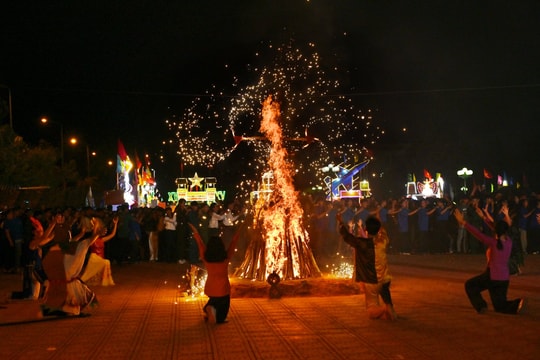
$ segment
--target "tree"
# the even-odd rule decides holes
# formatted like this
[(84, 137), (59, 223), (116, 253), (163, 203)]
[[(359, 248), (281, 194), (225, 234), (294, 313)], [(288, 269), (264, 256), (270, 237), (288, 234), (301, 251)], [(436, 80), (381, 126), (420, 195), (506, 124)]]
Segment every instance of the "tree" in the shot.
[[(48, 205), (65, 205), (66, 193), (63, 188), (64, 181), (68, 184), (77, 184), (79, 176), (75, 168), (75, 162), (66, 163), (63, 169), (59, 166), (59, 153), (57, 149), (43, 142), (36, 146), (30, 146), (8, 126), (0, 126), (0, 184), (5, 191), (18, 192), (22, 189), (35, 189), (40, 192), (40, 198)], [(0, 202), (7, 202), (6, 200), (0, 198)], [(46, 194), (42, 191), (47, 189)]]

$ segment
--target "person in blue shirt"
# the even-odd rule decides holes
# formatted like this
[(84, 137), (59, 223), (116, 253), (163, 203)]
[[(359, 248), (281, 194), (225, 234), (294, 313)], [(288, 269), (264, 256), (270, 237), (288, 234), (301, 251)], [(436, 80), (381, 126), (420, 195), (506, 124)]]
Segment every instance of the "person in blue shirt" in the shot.
[(413, 215), (409, 209), (409, 203), (408, 199), (403, 199), (401, 202), (401, 207), (398, 209), (389, 211), (388, 214), (391, 215), (397, 215), (398, 231), (398, 240), (396, 246), (397, 251), (406, 254), (410, 253), (412, 248), (411, 245), (409, 229), (409, 216)]
[(437, 246), (436, 251), (442, 253), (447, 251), (452, 254), (455, 250), (454, 248), (455, 240), (451, 235), (449, 230), (450, 224), (449, 220), (453, 210), (453, 205), (451, 202), (447, 205), (443, 199), (439, 199), (436, 201), (435, 214), (435, 227), (434, 225), (436, 239), (434, 239)]
[(432, 239), (430, 237), (429, 216), (435, 212), (435, 208), (428, 210), (428, 203), (426, 199), (420, 201), (420, 207), (410, 212), (409, 215), (417, 214), (418, 228), (418, 233), (416, 237), (416, 252), (422, 253), (429, 252), (434, 252), (434, 248)]
[(10, 271), (15, 272), (20, 272), (22, 268), (21, 269), (22, 254), (24, 239), (24, 227), (22, 217), (23, 211), (19, 208), (16, 208), (8, 210), (4, 224), (5, 235), (9, 245), (12, 250), (11, 262), (13, 267)]

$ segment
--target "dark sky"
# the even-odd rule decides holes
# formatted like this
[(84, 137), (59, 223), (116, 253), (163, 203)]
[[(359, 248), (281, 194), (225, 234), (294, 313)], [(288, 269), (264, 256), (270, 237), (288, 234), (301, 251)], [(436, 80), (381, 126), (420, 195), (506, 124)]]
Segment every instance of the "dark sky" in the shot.
[[(30, 141), (53, 136), (39, 125), (39, 117), (45, 116), (63, 123), (67, 134), (78, 134), (94, 146), (110, 147), (109, 152), (116, 153), (116, 138), (121, 138), (128, 148), (136, 148), (141, 153), (158, 151), (160, 141), (169, 134), (162, 123), (169, 114), (168, 106), (181, 110), (191, 102), (193, 95), (202, 93), (212, 85), (230, 81), (223, 73), (225, 63), (241, 68), (251, 61), (262, 41), (280, 43), (292, 37), (297, 43), (315, 41), (323, 57), (336, 54), (350, 67), (342, 79), (350, 85), (350, 94), (359, 104), (377, 108), (389, 135), (380, 148), (396, 153), (403, 171), (419, 171), (424, 168), (448, 172), (466, 165), (480, 171), (483, 166), (495, 172), (507, 171), (517, 177), (523, 172), (539, 181), (540, 161), (535, 150), (540, 132), (540, 3), (536, 1), (405, 1), (317, 0), (153, 1), (133, 0), (128, 2), (103, 1), (75, 2), (19, 1), (2, 6), (0, 26), (0, 82), (12, 91), (14, 129)], [(7, 97), (7, 89), (0, 89), (3, 100)], [(407, 137), (399, 132), (407, 126)]]

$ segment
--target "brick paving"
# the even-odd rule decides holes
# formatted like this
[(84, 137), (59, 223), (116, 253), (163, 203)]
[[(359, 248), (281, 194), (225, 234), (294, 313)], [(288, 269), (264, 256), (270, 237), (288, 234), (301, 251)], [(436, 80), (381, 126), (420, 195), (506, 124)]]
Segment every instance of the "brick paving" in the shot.
[(467, 301), (463, 288), (463, 280), (483, 270), (484, 255), (391, 255), (392, 295), (399, 318), (394, 322), (366, 319), (362, 295), (284, 297), (280, 299), (258, 298), (233, 298), (228, 324), (212, 325), (204, 322), (202, 313), (205, 297), (184, 297), (181, 290), (183, 267), (177, 264), (145, 263), (113, 267), (114, 287), (94, 287), (100, 303), (90, 317), (31, 322), (7, 325), (6, 320), (18, 314), (22, 318), (32, 318), (38, 305), (32, 301), (6, 301), (8, 294), (21, 288), (19, 276), (0, 274), (0, 329), (0, 359), (236, 359), (521, 359), (539, 359), (540, 352), (540, 255), (529, 255), (523, 275), (511, 277), (509, 298), (524, 296), (528, 298), (527, 312), (516, 316), (498, 314), (491, 311), (482, 315), (476, 314)]

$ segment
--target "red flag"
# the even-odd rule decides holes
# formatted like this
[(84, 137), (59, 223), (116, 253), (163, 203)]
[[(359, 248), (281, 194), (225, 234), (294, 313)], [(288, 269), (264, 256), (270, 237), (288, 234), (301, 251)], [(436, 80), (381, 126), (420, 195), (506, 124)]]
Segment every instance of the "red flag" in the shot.
[(121, 160), (124, 161), (127, 159), (127, 154), (125, 150), (124, 146), (120, 139), (118, 139), (118, 154)]
[(137, 151), (135, 151), (135, 157), (136, 169), (139, 170), (142, 166), (142, 162), (141, 162), (139, 157)]
[(483, 173), (485, 179), (492, 179), (493, 177), (493, 176), (488, 170), (484, 168)]
[(427, 171), (429, 170), (424, 169), (424, 177), (429, 180), (433, 179), (432, 178), (429, 172)]

